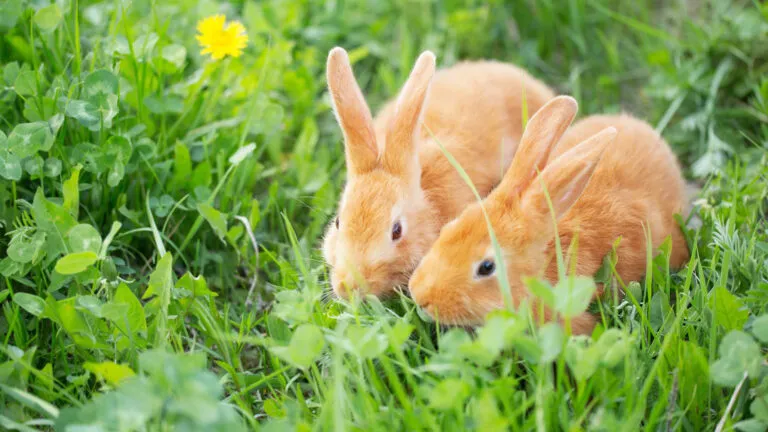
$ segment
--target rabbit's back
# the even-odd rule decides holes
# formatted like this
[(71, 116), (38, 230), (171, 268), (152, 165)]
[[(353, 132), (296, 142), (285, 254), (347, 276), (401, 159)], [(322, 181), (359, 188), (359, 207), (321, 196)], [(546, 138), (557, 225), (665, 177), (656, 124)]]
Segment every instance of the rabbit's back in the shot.
[(580, 274), (593, 274), (600, 266), (605, 255), (610, 252), (613, 242), (620, 237), (618, 271), (625, 281), (638, 280), (645, 274), (646, 254), (646, 230), (650, 230), (654, 251), (669, 236), (672, 241), (671, 265), (674, 269), (682, 266), (688, 258), (688, 248), (674, 215), (683, 212), (686, 201), (685, 184), (677, 159), (669, 146), (650, 125), (627, 114), (594, 116), (588, 117), (576, 123), (566, 134), (551, 155), (551, 160), (608, 126), (616, 127), (618, 133), (614, 141), (605, 151), (585, 191), (559, 225), (561, 238), (569, 243), (577, 231)]

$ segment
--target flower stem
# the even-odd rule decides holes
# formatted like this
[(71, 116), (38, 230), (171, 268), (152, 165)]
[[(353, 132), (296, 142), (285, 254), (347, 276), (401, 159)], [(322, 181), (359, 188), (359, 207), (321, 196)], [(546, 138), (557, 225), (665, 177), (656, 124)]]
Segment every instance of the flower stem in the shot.
[(230, 60), (228, 57), (224, 62), (223, 66), (219, 68), (218, 75), (215, 80), (215, 87), (212, 96), (204, 101), (202, 109), (198, 110), (195, 119), (192, 123), (191, 128), (195, 128), (203, 115), (207, 115), (210, 108), (216, 104), (221, 95), (225, 75), (229, 68)]

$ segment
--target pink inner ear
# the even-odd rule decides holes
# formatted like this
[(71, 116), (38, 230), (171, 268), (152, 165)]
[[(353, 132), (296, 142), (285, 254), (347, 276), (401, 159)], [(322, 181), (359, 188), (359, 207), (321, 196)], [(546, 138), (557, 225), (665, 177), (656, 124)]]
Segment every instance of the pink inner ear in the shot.
[(576, 194), (574, 186), (569, 186), (555, 201), (555, 209), (557, 213), (557, 218), (562, 217), (567, 211), (571, 206), (573, 200), (575, 200), (574, 194), (575, 196)]
[(558, 218), (562, 217), (576, 202), (585, 190), (594, 171), (595, 162), (588, 162), (582, 168), (569, 179), (565, 179), (565, 183), (559, 188), (559, 192), (556, 191), (556, 198), (553, 199), (553, 204)]
[(532, 183), (548, 164), (550, 156), (575, 116), (577, 108), (575, 100), (566, 96), (560, 96), (552, 100), (537, 111), (529, 121), (511, 165), (504, 177), (501, 187), (508, 190), (507, 196), (520, 196)]
[(533, 179), (540, 174), (542, 167), (543, 169), (543, 164), (548, 158), (549, 152), (541, 152), (541, 153), (535, 162), (531, 170), (530, 174), (530, 178)]

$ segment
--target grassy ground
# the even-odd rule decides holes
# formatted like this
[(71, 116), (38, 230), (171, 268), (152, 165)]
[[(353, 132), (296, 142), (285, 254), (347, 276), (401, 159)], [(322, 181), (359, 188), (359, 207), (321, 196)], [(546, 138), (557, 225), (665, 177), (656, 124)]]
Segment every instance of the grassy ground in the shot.
[[(5, 235), (0, 238), (0, 429), (110, 430), (234, 430), (244, 428), (307, 430), (712, 430), (764, 431), (768, 425), (768, 225), (765, 218), (768, 188), (768, 6), (756, 1), (667, 1), (550, 0), (510, 2), (444, 1), (168, 1), (5, 0), (0, 6), (0, 227)], [(326, 300), (327, 279), (317, 246), (344, 179), (340, 133), (329, 110), (324, 78), (324, 57), (334, 44), (350, 48), (359, 81), (374, 109), (396, 92), (421, 49), (434, 49), (442, 66), (467, 58), (493, 58), (515, 62), (581, 102), (581, 115), (626, 110), (644, 118), (659, 129), (677, 152), (690, 180), (702, 186), (688, 234), (694, 257), (684, 270), (669, 274), (664, 253), (654, 258), (647, 279), (627, 287), (627, 300), (603, 306), (604, 323), (591, 338), (569, 338), (552, 326), (534, 332), (515, 313), (498, 313), (473, 336), (461, 329), (438, 329), (423, 320), (408, 298), (346, 305)], [(216, 12), (241, 20), (251, 37), (243, 57), (216, 61), (201, 57), (194, 37), (196, 21)]]

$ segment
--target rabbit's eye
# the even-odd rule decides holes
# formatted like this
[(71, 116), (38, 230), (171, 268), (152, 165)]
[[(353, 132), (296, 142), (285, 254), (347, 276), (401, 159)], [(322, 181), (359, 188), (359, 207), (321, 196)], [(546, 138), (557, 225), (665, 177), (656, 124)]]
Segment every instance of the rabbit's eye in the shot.
[(339, 217), (336, 217), (335, 220), (335, 225), (336, 229), (339, 229)]
[(493, 274), (495, 270), (495, 263), (491, 260), (484, 260), (479, 266), (477, 271), (477, 275), (481, 277), (487, 277)]
[(402, 226), (400, 222), (398, 221), (393, 225), (391, 235), (393, 241), (395, 241), (399, 240), (402, 236)]

